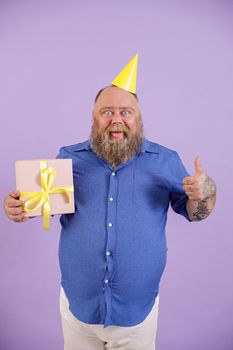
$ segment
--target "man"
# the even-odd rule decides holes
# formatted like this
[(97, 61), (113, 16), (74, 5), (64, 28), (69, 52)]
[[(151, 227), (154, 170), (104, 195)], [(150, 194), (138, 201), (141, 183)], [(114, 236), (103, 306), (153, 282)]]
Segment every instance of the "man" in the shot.
[[(144, 139), (140, 107), (136, 95), (115, 86), (110, 86), (100, 91), (96, 98), (93, 111), (93, 124), (90, 140), (83, 143), (61, 148), (59, 158), (72, 158), (73, 164), (76, 213), (61, 216), (62, 231), (59, 248), (59, 255), (62, 277), (61, 282), (62, 286), (60, 303), (65, 345), (65, 350), (97, 350), (101, 349), (136, 350), (154, 350), (157, 325), (159, 283), (166, 264), (166, 245), (165, 228), (169, 203), (175, 211), (191, 221), (198, 221), (206, 218), (212, 212), (215, 202), (215, 185), (202, 168), (198, 156), (195, 160), (195, 172), (193, 176), (188, 175), (177, 153), (162, 146)], [(23, 210), (23, 203), (19, 198), (19, 192), (15, 191), (10, 193), (5, 200), (5, 211), (10, 219), (21, 223), (27, 219)]]

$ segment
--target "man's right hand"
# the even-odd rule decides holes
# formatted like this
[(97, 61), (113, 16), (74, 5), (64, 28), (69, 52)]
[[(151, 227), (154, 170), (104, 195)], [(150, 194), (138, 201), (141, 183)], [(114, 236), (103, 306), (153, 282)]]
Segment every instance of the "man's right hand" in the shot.
[(9, 219), (10, 219), (16, 222), (24, 222), (29, 219), (28, 218), (26, 215), (26, 213), (24, 210), (24, 203), (23, 201), (19, 199), (20, 195), (20, 192), (17, 190), (9, 193), (7, 197), (5, 198), (4, 203), (4, 208), (5, 212)]

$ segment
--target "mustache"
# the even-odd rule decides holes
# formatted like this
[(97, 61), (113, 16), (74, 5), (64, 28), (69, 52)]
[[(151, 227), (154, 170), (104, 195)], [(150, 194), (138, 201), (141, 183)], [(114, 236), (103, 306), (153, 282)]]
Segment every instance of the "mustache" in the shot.
[(109, 126), (105, 129), (105, 133), (106, 131), (109, 135), (112, 132), (122, 132), (126, 134), (127, 136), (130, 132), (130, 130), (127, 126), (119, 124), (114, 124)]

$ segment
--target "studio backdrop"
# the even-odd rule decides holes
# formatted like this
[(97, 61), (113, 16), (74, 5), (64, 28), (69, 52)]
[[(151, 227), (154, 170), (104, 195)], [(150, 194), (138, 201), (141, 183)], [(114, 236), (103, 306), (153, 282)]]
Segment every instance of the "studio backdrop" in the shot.
[[(232, 134), (233, 102), (233, 2), (228, 0), (196, 1), (134, 1), (130, 0), (110, 1), (58, 1), (0, 0), (0, 76), (1, 160), (0, 185), (1, 201), (15, 186), (15, 160), (55, 158), (60, 147), (84, 141), (90, 136), (93, 100), (98, 90), (108, 85), (129, 60), (138, 52), (138, 72), (137, 91), (142, 110), (145, 135), (150, 140), (161, 144), (178, 152), (190, 174), (194, 173), (194, 159), (198, 154), (201, 158), (201, 164), (217, 184), (217, 204), (211, 216), (203, 222), (190, 223), (170, 210), (168, 215), (167, 234), (168, 256), (167, 266), (161, 282), (158, 336), (157, 342), (158, 350), (233, 350), (233, 288), (232, 273), (233, 269), (232, 158), (233, 140)], [(0, 350), (62, 350), (63, 343), (59, 312), (60, 272), (58, 262), (58, 247), (60, 231), (59, 216), (52, 217), (50, 232), (41, 229), (41, 218), (36, 218), (20, 224), (9, 221), (2, 210), (1, 215), (0, 250)]]

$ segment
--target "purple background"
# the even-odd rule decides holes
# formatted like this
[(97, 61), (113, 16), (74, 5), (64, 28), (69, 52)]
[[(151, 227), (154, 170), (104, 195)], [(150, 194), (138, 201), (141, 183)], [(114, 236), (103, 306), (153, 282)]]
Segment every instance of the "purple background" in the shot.
[[(138, 80), (138, 92), (144, 117), (145, 133), (148, 138), (178, 151), (189, 172), (193, 172), (193, 161), (196, 155), (200, 155), (202, 164), (218, 185), (218, 200), (214, 212), (206, 221), (191, 224), (170, 211), (168, 220), (167, 233), (169, 250), (167, 267), (161, 283), (158, 340), (158, 350), (233, 350), (233, 283), (232, 279), (233, 263), (232, 176), (233, 48), (233, 1), (227, 1), (108, 1), (14, 1), (0, 0), (0, 106), (1, 128), (1, 199), (15, 187), (14, 162), (18, 159), (33, 159), (55, 157), (61, 146), (83, 141), (88, 138), (90, 132), (92, 103), (98, 89), (108, 84), (138, 51), (139, 55)], [(0, 314), (0, 350), (62, 350), (63, 344), (58, 305), (60, 275), (57, 254), (60, 227), (58, 217), (53, 217), (50, 232), (41, 231), (41, 218), (22, 224), (10, 222), (1, 211), (0, 275), (1, 283)]]

